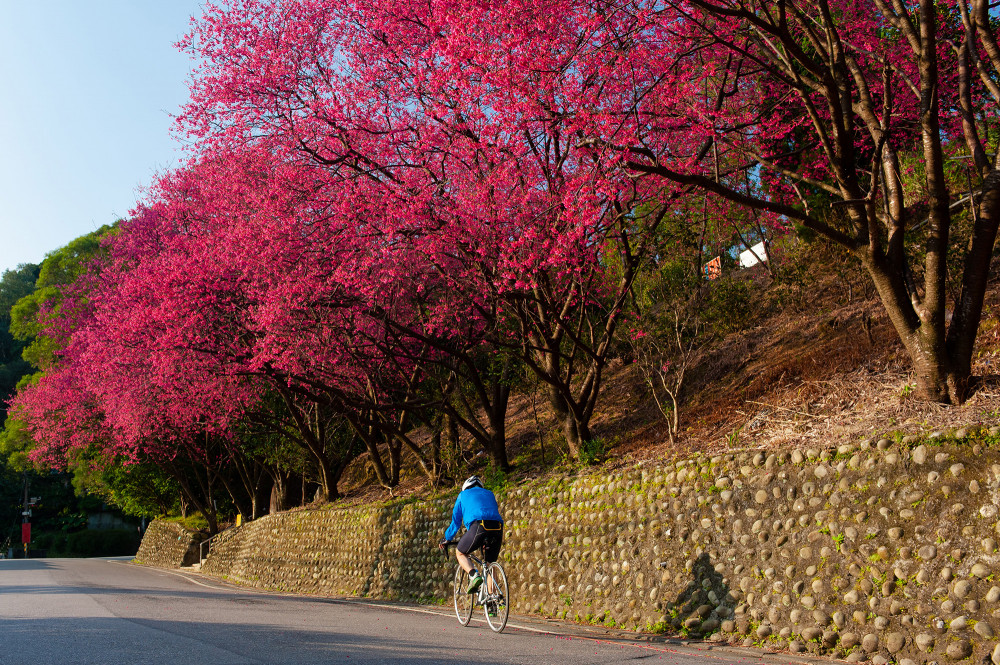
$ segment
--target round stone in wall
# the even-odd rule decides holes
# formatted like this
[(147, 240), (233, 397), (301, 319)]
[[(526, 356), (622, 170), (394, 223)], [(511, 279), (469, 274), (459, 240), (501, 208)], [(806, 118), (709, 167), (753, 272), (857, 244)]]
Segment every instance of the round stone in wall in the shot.
[(801, 634), (803, 638), (807, 641), (811, 641), (819, 638), (823, 633), (822, 629), (815, 626), (810, 626), (803, 629)]
[(963, 660), (972, 655), (972, 646), (967, 640), (959, 640), (949, 644), (946, 650), (948, 657), (956, 661)]

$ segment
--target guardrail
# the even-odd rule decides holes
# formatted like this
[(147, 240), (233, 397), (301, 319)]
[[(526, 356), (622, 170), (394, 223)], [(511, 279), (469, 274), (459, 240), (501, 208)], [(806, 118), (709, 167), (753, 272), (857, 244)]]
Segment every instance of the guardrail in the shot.
[(233, 527), (229, 527), (219, 532), (207, 539), (199, 543), (199, 567), (207, 557), (205, 550), (206, 544), (210, 553), (211, 547), (210, 543), (215, 539)]

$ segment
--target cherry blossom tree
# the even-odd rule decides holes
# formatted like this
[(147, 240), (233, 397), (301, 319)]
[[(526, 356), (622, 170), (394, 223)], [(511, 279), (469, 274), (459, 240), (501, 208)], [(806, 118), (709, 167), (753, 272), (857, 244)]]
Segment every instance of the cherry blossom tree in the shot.
[[(210, 143), (268, 138), (301, 151), (332, 171), (393, 185), (415, 197), (459, 195), (478, 175), (506, 196), (517, 181), (520, 193), (539, 193), (539, 209), (574, 212), (592, 228), (617, 204), (626, 213), (637, 204), (623, 193), (636, 190), (640, 200), (665, 200), (694, 188), (768, 216), (768, 224), (797, 223), (846, 248), (866, 268), (914, 364), (920, 391), (927, 399), (958, 403), (965, 395), (997, 227), (995, 142), (1000, 54), (987, 3), (982, 0), (941, 3), (718, 1), (605, 3), (592, 1), (512, 2), (489, 8), (473, 3), (271, 3), (257, 0), (212, 8), (185, 44), (208, 61), (196, 80), (186, 125)], [(480, 209), (495, 201), (479, 197)], [(575, 234), (560, 230), (564, 243)]]
[[(346, 4), (319, 2), (282, 3), (251, 1), (212, 6), (183, 45), (206, 61), (194, 80), (191, 103), (181, 123), (207, 151), (256, 145), (316, 168), (351, 208), (343, 213), (363, 232), (379, 237), (368, 255), (393, 280), (409, 267), (418, 278), (444, 281), (451, 293), (431, 313), (439, 327), (469, 311), (479, 316), (490, 345), (526, 364), (546, 385), (573, 453), (592, 436), (588, 425), (600, 392), (601, 378), (633, 279), (650, 251), (649, 236), (679, 192), (643, 188), (615, 173), (609, 178), (589, 148), (580, 149), (574, 124), (558, 109), (560, 76), (532, 75), (501, 83), (530, 65), (556, 64), (577, 34), (564, 19), (549, 21), (533, 10), (530, 21), (518, 25), (519, 6), (505, 7), (498, 15), (471, 5), (400, 5), (385, 2)], [(488, 449), (500, 451), (504, 393), (479, 389), (478, 396), (490, 417), (489, 432), (466, 420), (467, 429), (490, 443)], [(357, 270), (375, 288), (384, 289), (386, 281), (370, 280), (371, 270)], [(651, 199), (660, 203), (639, 216), (637, 206)], [(498, 53), (514, 53), (516, 61), (496, 61)], [(365, 283), (350, 290), (364, 292)]]
[(692, 0), (688, 2), (577, 5), (590, 16), (607, 15), (609, 19), (558, 64), (561, 71), (576, 74), (567, 89), (585, 120), (581, 142), (631, 175), (709, 192), (736, 205), (759, 210), (804, 226), (847, 249), (865, 267), (913, 363), (920, 392), (927, 399), (956, 403), (963, 399), (970, 384), (971, 362), (997, 231), (1000, 195), (996, 156), (1000, 55), (988, 4), (977, 0), (942, 3), (793, 1), (763, 2)]

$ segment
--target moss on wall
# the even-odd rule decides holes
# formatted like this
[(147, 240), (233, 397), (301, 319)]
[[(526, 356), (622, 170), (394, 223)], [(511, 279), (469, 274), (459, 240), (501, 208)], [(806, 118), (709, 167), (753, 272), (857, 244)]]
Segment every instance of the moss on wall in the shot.
[[(500, 498), (508, 529), (502, 558), (510, 578), (513, 610), (632, 629), (652, 629), (836, 655), (855, 661), (914, 663), (999, 658), (1000, 596), (997, 505), (1000, 498), (1000, 454), (993, 437), (961, 440), (967, 433), (894, 443), (886, 440), (822, 449), (734, 453), (583, 476), (552, 478), (512, 489)], [(203, 571), (263, 589), (449, 603), (454, 559), (446, 560), (435, 547), (449, 521), (453, 497), (425, 502), (283, 513), (260, 519), (220, 535)]]
[(175, 522), (163, 520), (154, 520), (146, 530), (134, 561), (140, 564), (166, 568), (177, 568), (199, 562), (198, 545), (204, 536), (199, 532), (190, 530)]

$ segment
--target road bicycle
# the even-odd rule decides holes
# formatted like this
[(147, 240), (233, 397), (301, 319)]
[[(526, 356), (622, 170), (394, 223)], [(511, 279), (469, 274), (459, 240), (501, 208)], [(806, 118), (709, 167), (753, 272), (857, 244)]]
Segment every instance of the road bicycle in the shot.
[[(486, 621), (493, 632), (499, 633), (505, 629), (509, 613), (509, 590), (506, 573), (499, 562), (489, 563), (485, 562), (485, 548), (481, 548), (478, 554), (471, 552), (467, 555), (482, 574), (484, 579), (478, 590), (470, 594), (466, 591), (469, 581), (469, 575), (459, 564), (456, 568), (453, 589), (455, 614), (461, 625), (467, 626), (470, 622), (477, 604), (483, 608)], [(456, 541), (444, 542), (446, 557), (449, 547), (457, 545)]]

